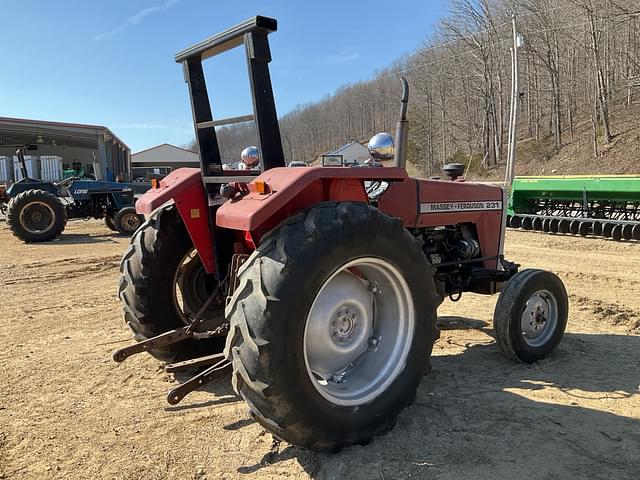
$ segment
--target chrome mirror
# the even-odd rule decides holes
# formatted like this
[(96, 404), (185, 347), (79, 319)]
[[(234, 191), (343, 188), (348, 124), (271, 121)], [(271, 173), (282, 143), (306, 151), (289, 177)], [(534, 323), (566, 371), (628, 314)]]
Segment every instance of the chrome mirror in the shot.
[(259, 163), (259, 157), (258, 148), (255, 146), (248, 146), (242, 151), (241, 156), (241, 161), (247, 168), (251, 168), (256, 167)]
[(392, 136), (389, 133), (383, 132), (375, 135), (370, 139), (367, 146), (372, 158), (378, 160), (392, 160), (394, 157), (394, 141)]

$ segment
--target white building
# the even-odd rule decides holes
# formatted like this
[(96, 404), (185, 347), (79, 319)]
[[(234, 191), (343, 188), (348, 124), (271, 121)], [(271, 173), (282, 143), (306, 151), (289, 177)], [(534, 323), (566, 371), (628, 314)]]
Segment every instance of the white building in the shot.
[(334, 150), (323, 154), (322, 157), (340, 158), (341, 157), (343, 165), (360, 164), (365, 164), (363, 163), (371, 157), (367, 147), (357, 142), (350, 142)]
[(196, 152), (165, 143), (136, 153), (131, 155), (133, 177), (136, 179), (143, 179), (160, 178), (165, 176), (172, 171), (178, 168), (185, 167), (200, 167), (199, 156)]

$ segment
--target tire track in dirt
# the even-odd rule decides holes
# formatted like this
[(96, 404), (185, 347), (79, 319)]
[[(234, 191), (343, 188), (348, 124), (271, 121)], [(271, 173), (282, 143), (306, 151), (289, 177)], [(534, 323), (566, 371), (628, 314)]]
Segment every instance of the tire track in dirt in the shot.
[[(33, 262), (12, 267), (13, 266), (9, 265), (10, 279), (0, 277), (3, 286), (50, 282), (67, 279), (77, 279), (86, 276), (101, 273), (118, 268), (121, 256), (119, 255), (105, 257), (94, 257), (72, 258), (55, 260), (48, 262)], [(51, 272), (52, 268), (56, 271)]]

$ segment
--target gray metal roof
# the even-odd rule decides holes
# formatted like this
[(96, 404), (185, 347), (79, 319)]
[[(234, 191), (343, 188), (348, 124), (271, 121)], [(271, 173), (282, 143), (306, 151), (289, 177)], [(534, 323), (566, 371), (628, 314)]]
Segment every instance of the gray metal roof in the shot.
[(4, 117), (0, 117), (0, 145), (15, 145), (45, 143), (49, 144), (54, 143), (61, 146), (96, 148), (98, 139), (101, 135), (105, 141), (112, 140), (126, 149), (130, 150), (128, 146), (114, 134), (111, 130), (104, 126), (47, 121)]
[(342, 146), (335, 150), (323, 153), (325, 154), (323, 155), (338, 155), (340, 154), (348, 148), (353, 145), (358, 143), (359, 142), (351, 141)]

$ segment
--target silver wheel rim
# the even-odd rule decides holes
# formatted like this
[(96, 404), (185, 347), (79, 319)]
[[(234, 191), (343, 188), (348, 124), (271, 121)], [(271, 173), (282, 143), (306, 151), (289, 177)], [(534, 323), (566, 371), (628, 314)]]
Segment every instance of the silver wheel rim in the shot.
[(521, 318), (521, 327), (523, 338), (526, 344), (531, 347), (539, 347), (547, 343), (553, 336), (558, 324), (558, 308), (556, 299), (548, 290), (539, 290), (530, 296), (526, 303)]
[(121, 226), (124, 227), (125, 231), (130, 232), (134, 232), (140, 225), (140, 219), (136, 213), (125, 213), (121, 219)]
[(399, 270), (386, 260), (370, 257), (365, 257), (348, 262), (332, 274), (319, 289), (306, 320), (303, 342), (305, 365), (313, 386), (324, 398), (334, 404), (344, 406), (355, 406), (368, 403), (384, 392), (403, 370), (412, 343), (415, 321), (415, 311), (410, 288)]
[[(55, 219), (55, 214), (51, 206), (44, 202), (40, 201), (33, 201), (28, 204), (20, 211), (19, 222), (23, 229), (32, 234), (38, 234), (47, 232), (54, 225)], [(29, 221), (38, 224), (36, 227)]]

